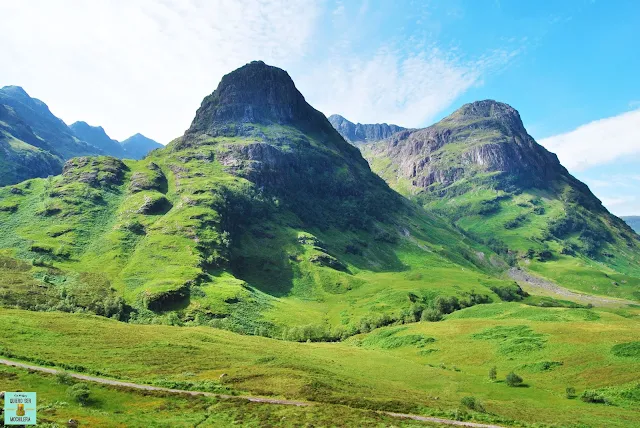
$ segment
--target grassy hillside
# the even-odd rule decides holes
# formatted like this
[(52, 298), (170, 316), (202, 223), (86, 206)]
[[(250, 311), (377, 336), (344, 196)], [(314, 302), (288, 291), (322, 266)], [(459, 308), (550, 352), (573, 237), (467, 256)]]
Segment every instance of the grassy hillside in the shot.
[(342, 426), (435, 426), (431, 424), (400, 420), (371, 411), (332, 405), (324, 405), (320, 407), (300, 408), (292, 406), (252, 403), (239, 399), (223, 400), (205, 397), (186, 397), (182, 395), (143, 391), (78, 382), (87, 386), (89, 390), (89, 402), (83, 405), (73, 400), (67, 392), (75, 382), (62, 383), (58, 377), (8, 367), (0, 366), (0, 377), (4, 389), (11, 390), (38, 391), (38, 427), (48, 427), (65, 426), (70, 419), (76, 419), (81, 426), (102, 427), (125, 426), (156, 427), (214, 427), (247, 426), (251, 427), (274, 426), (292, 427), (307, 424), (325, 426), (340, 421)]
[(373, 169), (396, 190), (416, 200), (427, 209), (452, 220), (455, 225), (510, 260), (510, 264), (529, 269), (564, 286), (577, 291), (640, 300), (640, 237), (620, 219), (610, 214), (584, 184), (571, 176), (554, 155), (539, 145), (527, 134), (517, 111), (504, 104), (488, 100), (466, 105), (437, 124), (421, 130), (400, 132), (386, 141), (361, 148)]
[[(442, 220), (399, 196), (371, 171), (357, 149), (344, 141), (322, 114), (307, 104), (285, 71), (254, 62), (224, 77), (218, 89), (204, 100), (190, 129), (179, 139), (139, 161), (123, 161), (109, 157), (80, 157), (68, 161), (61, 176), (0, 188), (0, 251), (6, 283), (1, 298), (4, 305), (36, 310), (87, 311), (136, 323), (162, 322), (176, 324), (192, 322), (248, 333), (295, 340), (337, 340), (393, 322), (415, 322), (438, 295), (457, 297), (444, 313), (480, 303), (500, 300), (495, 290), (514, 289), (513, 283), (495, 276), (506, 264), (486, 246), (473, 241)], [(255, 122), (246, 121), (247, 102)]]
[[(466, 415), (480, 421), (492, 421), (510, 425), (509, 420), (558, 426), (632, 426), (640, 423), (637, 407), (640, 399), (636, 373), (640, 366), (637, 343), (638, 309), (624, 311), (625, 317), (609, 312), (582, 309), (540, 308), (513, 303), (476, 306), (460, 311), (437, 323), (423, 322), (410, 325), (389, 327), (351, 338), (344, 343), (293, 343), (258, 337), (242, 336), (229, 332), (201, 327), (137, 326), (88, 315), (4, 310), (0, 314), (0, 337), (3, 355), (75, 371), (166, 386), (304, 399), (359, 408), (373, 408), (452, 417)], [(580, 398), (586, 390), (593, 390), (610, 404), (586, 403)], [(503, 382), (510, 370), (524, 378), (524, 386), (513, 388)], [(471, 410), (460, 402), (465, 397), (473, 397), (482, 403), (484, 411)], [(487, 375), (494, 365), (497, 369), (497, 379), (493, 382)], [(567, 398), (566, 387), (575, 388), (575, 397)], [(222, 372), (228, 375), (221, 381)]]
[(63, 175), (45, 180), (31, 180), (17, 186), (0, 189), (1, 220), (4, 274), (15, 285), (5, 287), (4, 304), (33, 309), (87, 310), (136, 322), (151, 322), (162, 318), (166, 322), (182, 322), (191, 320), (251, 333), (286, 336), (285, 327), (304, 327), (304, 331), (292, 331), (290, 337), (298, 340), (335, 338), (356, 333), (368, 325), (420, 317), (420, 309), (437, 295), (457, 295), (468, 304), (499, 299), (490, 288), (510, 287), (510, 283), (490, 276), (494, 265), (502, 262), (490, 251), (468, 240), (441, 221), (409, 205), (405, 214), (394, 214), (393, 223), (372, 222), (370, 229), (309, 226), (290, 210), (265, 197), (248, 181), (224, 172), (219, 162), (198, 159), (220, 148), (214, 144), (207, 148), (159, 152), (142, 161), (121, 161), (111, 158), (78, 158), (68, 163)]

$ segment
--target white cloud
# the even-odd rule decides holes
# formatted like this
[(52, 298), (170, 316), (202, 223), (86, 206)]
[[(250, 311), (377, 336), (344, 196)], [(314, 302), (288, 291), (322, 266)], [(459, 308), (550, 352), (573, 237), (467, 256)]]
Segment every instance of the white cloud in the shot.
[(435, 45), (428, 47), (421, 46), (418, 53), (406, 53), (406, 47), (395, 49), (383, 46), (369, 58), (339, 53), (331, 58), (313, 73), (302, 77), (300, 84), (308, 98), (314, 102), (314, 106), (327, 114), (338, 113), (351, 120), (366, 123), (388, 122), (410, 127), (417, 127), (426, 125), (470, 87), (480, 84), (484, 74), (505, 64), (518, 53), (514, 51), (495, 51), (475, 61), (463, 61), (453, 54), (445, 53)]
[(596, 165), (606, 164), (626, 156), (640, 154), (640, 109), (612, 117), (591, 122), (567, 133), (561, 134), (538, 141), (549, 150), (557, 154), (564, 166), (573, 171), (580, 171)]
[(323, 0), (91, 0), (32, 0), (28, 1), (0, 0), (0, 43), (4, 67), (0, 67), (0, 85), (17, 84), (48, 104), (54, 113), (69, 123), (80, 119), (101, 126), (114, 138), (123, 139), (138, 131), (163, 143), (181, 135), (189, 125), (203, 97), (212, 92), (224, 74), (252, 60), (259, 59), (288, 70), (309, 102), (326, 114), (339, 113), (352, 120), (363, 122), (391, 122), (414, 127), (426, 125), (470, 87), (481, 84), (487, 73), (497, 71), (511, 60), (518, 50), (496, 50), (472, 59), (463, 59), (458, 48), (443, 50), (433, 31), (440, 24), (431, 17), (426, 5), (410, 13), (432, 23), (412, 33), (401, 27), (382, 35), (377, 26), (385, 24), (395, 9), (390, 3), (384, 11), (369, 7), (368, 0), (356, 5), (340, 1), (331, 3)]
[(0, 0), (0, 44), (3, 48), (3, 65), (0, 69), (0, 86), (12, 84), (23, 86), (30, 94), (48, 103), (54, 113), (66, 121), (84, 120), (92, 124), (101, 125), (115, 138), (122, 139), (138, 131), (164, 143), (182, 134), (189, 124), (203, 97), (214, 90), (222, 75), (251, 60), (262, 59), (270, 63), (283, 66), (305, 54), (320, 12), (319, 6), (315, 1), (277, 0), (164, 0), (160, 1), (98, 0), (32, 0), (28, 1)]

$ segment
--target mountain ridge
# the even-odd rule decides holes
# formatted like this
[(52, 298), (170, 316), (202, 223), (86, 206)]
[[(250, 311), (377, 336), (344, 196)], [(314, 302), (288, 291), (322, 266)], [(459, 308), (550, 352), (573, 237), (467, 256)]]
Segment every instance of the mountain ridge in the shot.
[[(31, 274), (16, 274), (16, 286), (3, 295), (4, 302), (30, 309), (58, 308), (87, 311), (133, 322), (194, 322), (248, 333), (295, 340), (336, 340), (382, 325), (419, 320), (428, 303), (438, 295), (451, 296), (451, 304), (443, 308), (444, 313), (500, 298), (498, 292), (520, 296), (523, 292), (496, 273), (507, 265), (497, 254), (395, 192), (371, 170), (358, 149), (345, 141), (322, 114), (308, 105), (286, 72), (260, 62), (249, 64), (225, 76), (212, 94), (206, 96), (189, 130), (162, 149), (153, 151), (141, 161), (121, 160), (110, 157), (79, 157), (67, 161), (62, 175), (48, 181), (33, 179), (10, 188), (0, 188), (0, 197), (13, 209), (0, 212), (0, 249), (12, 249), (7, 266), (23, 267), (22, 260), (35, 260), (34, 270), (58, 268), (60, 282), (44, 284)], [(66, 296), (62, 301), (59, 286), (64, 283)], [(423, 276), (429, 278), (429, 289), (424, 288)], [(30, 228), (20, 226), (29, 220)]]
[(60, 173), (65, 160), (78, 156), (102, 155), (106, 154), (122, 158), (127, 157), (142, 158), (151, 150), (162, 146), (154, 141), (143, 136), (126, 140), (124, 146), (109, 137), (102, 127), (93, 127), (83, 122), (76, 122), (69, 126), (53, 114), (45, 103), (38, 99), (32, 97), (20, 86), (6, 86), (0, 89), (0, 143), (2, 151), (0, 153), (0, 186), (15, 184), (27, 179), (37, 177), (42, 178)]
[(392, 124), (383, 123), (373, 124), (364, 124), (358, 123), (356, 124), (337, 114), (333, 114), (327, 118), (334, 128), (349, 142), (356, 145), (361, 144), (379, 141), (389, 137), (395, 133), (406, 130), (407, 128)]
[(77, 121), (68, 126), (78, 138), (101, 150), (104, 154), (120, 158), (126, 157), (125, 151), (119, 142), (109, 137), (102, 126), (92, 126), (83, 121)]
[[(555, 280), (572, 282), (581, 291), (587, 291), (587, 285), (560, 275), (559, 267), (567, 268), (575, 258), (585, 257), (624, 275), (640, 275), (640, 266), (637, 257), (640, 246), (640, 237), (620, 219), (612, 215), (586, 185), (575, 178), (560, 163), (557, 156), (538, 144), (527, 132), (517, 110), (506, 104), (489, 99), (464, 105), (449, 116), (426, 128), (400, 132), (383, 141), (361, 146), (361, 150), (374, 170), (396, 190), (450, 219), (459, 227), (478, 239), (508, 254), (543, 275)], [(601, 293), (634, 298), (634, 287), (616, 288), (607, 277), (607, 272), (592, 266), (594, 278)], [(625, 280), (625, 284), (635, 283), (633, 279)]]

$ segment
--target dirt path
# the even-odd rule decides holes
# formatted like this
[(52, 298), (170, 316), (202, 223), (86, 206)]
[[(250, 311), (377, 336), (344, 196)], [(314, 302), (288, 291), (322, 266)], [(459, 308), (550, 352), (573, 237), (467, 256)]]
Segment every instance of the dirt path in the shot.
[(533, 275), (522, 269), (517, 267), (512, 267), (508, 272), (509, 276), (514, 280), (521, 285), (525, 284), (536, 289), (544, 290), (558, 296), (564, 297), (586, 304), (590, 303), (595, 306), (601, 306), (622, 305), (633, 304), (634, 302), (622, 299), (603, 297), (576, 292), (569, 290), (549, 281)]
[[(185, 394), (195, 396), (206, 396), (227, 399), (243, 399), (251, 402), (282, 405), (303, 406), (321, 405), (321, 403), (302, 401), (278, 399), (250, 396), (236, 396), (207, 392), (183, 390), (166, 388), (120, 381), (109, 379), (72, 373), (68, 373), (71, 377), (84, 381), (143, 390), (166, 392), (178, 394)], [(500, 426), (458, 421), (432, 417), (380, 411), (379, 413), (394, 417), (447, 425), (468, 427), (475, 428), (504, 428)], [(5, 359), (0, 359), (0, 364), (15, 367), (57, 375), (60, 371), (55, 369), (30, 365)]]

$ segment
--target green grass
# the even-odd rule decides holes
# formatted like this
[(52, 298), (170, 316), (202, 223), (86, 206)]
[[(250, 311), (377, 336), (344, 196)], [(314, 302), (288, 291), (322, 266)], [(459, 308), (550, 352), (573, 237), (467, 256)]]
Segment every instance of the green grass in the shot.
[(141, 391), (119, 387), (113, 387), (92, 383), (85, 383), (90, 389), (89, 403), (83, 406), (72, 400), (67, 393), (68, 385), (60, 384), (54, 376), (2, 366), (0, 370), (0, 378), (4, 391), (37, 391), (37, 409), (38, 426), (46, 427), (65, 426), (69, 419), (76, 419), (81, 426), (102, 427), (126, 426), (131, 427), (211, 427), (244, 426), (251, 427), (274, 426), (297, 426), (308, 424), (323, 426), (338, 423), (342, 426), (432, 426), (432, 424), (404, 421), (370, 411), (347, 408), (343, 406), (329, 405), (300, 408), (292, 406), (252, 403), (239, 399), (220, 399), (205, 397), (195, 397), (159, 392)]
[[(370, 324), (372, 311), (393, 321), (405, 319), (412, 305), (409, 294), (429, 300), (437, 294), (462, 296), (473, 291), (496, 301), (500, 299), (489, 289), (508, 283), (494, 276), (496, 256), (490, 249), (464, 236), (440, 219), (401, 199), (396, 207), (377, 208), (391, 192), (354, 159), (345, 163), (346, 154), (290, 129), (278, 132), (293, 132), (301, 142), (315, 148), (317, 155), (335, 162), (334, 175), (320, 179), (332, 186), (363, 186), (371, 212), (365, 215), (347, 199), (343, 200), (322, 193), (303, 197), (287, 187), (268, 194), (241, 176), (254, 168), (251, 162), (232, 174), (217, 159), (253, 143), (241, 138), (209, 139), (195, 146), (179, 141), (141, 161), (120, 161), (109, 157), (79, 158), (70, 161), (63, 176), (26, 181), (18, 186), (19, 193), (0, 187), (0, 200), (11, 209), (0, 210), (0, 247), (3, 257), (26, 261), (34, 267), (17, 273), (5, 268), (3, 274), (23, 287), (5, 287), (4, 305), (32, 309), (82, 310), (141, 323), (199, 323), (246, 333), (303, 340), (333, 340), (363, 331), (362, 325)], [(96, 308), (97, 301), (109, 299), (108, 309)], [(295, 150), (287, 144), (278, 146), (283, 152)], [(307, 235), (318, 241), (318, 245), (300, 238)], [(24, 287), (34, 288), (38, 293), (28, 294)], [(307, 218), (310, 207), (319, 211)], [(295, 204), (299, 197), (308, 201)]]
[[(41, 364), (51, 364), (116, 378), (152, 383), (161, 381), (218, 382), (219, 375), (226, 372), (224, 387), (239, 393), (314, 400), (326, 403), (438, 415), (454, 415), (462, 397), (473, 396), (482, 401), (489, 414), (476, 414), (474, 419), (498, 422), (513, 420), (540, 424), (604, 426), (629, 426), (639, 423), (635, 389), (638, 360), (634, 357), (615, 355), (616, 346), (637, 340), (638, 321), (602, 311), (589, 310), (594, 316), (584, 316), (585, 309), (537, 308), (515, 303), (476, 306), (456, 312), (439, 323), (420, 322), (400, 327), (392, 326), (354, 337), (343, 343), (294, 343), (258, 337), (245, 336), (206, 327), (178, 327), (128, 324), (93, 316), (4, 310), (0, 314), (0, 341), (3, 353)], [(578, 394), (587, 389), (601, 390), (614, 405), (606, 406), (565, 399), (566, 386), (575, 387)], [(501, 381), (510, 370), (524, 377), (525, 388), (510, 388)], [(491, 366), (498, 367), (498, 382), (491, 382), (486, 376)]]

